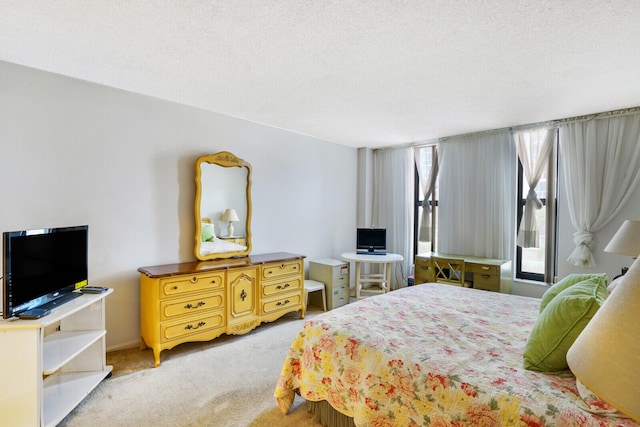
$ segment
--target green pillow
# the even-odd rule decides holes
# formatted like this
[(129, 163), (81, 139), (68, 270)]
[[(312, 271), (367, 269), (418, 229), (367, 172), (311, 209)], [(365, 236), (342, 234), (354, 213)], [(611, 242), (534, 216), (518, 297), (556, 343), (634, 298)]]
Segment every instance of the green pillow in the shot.
[(599, 280), (606, 288), (608, 281), (607, 273), (600, 273), (598, 274), (570, 274), (548, 289), (542, 296), (539, 313), (542, 313), (545, 308), (551, 301), (554, 298), (560, 293), (569, 287), (570, 287), (585, 280), (594, 279)]
[(539, 316), (530, 334), (524, 350), (524, 365), (525, 369), (544, 372), (553, 372), (569, 368), (565, 357), (569, 348), (609, 295), (606, 286), (598, 276), (574, 284), (562, 291), (550, 302)]
[(202, 225), (201, 241), (206, 242), (210, 242), (215, 240), (215, 235), (214, 233), (212, 224), (204, 223)]

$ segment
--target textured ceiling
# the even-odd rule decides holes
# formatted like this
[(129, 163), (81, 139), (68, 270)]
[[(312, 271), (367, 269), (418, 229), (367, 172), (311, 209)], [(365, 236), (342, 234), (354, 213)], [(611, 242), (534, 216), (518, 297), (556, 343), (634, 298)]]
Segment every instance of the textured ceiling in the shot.
[(344, 145), (378, 147), (575, 116), (640, 105), (640, 2), (636, 0), (394, 0), (229, 0), (225, 1), (25, 0), (0, 0), (0, 60), (16, 63), (318, 137)]

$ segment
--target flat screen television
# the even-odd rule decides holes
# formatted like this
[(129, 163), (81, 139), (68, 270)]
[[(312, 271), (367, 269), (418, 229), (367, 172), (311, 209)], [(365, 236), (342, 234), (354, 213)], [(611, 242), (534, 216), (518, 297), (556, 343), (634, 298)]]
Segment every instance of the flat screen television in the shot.
[(88, 277), (88, 225), (70, 227), (13, 231), (3, 232), (3, 318), (10, 318), (30, 309), (54, 304), (58, 301), (66, 300), (80, 294), (73, 291), (86, 285)]
[(386, 229), (382, 228), (357, 228), (357, 253), (384, 253), (386, 250)]

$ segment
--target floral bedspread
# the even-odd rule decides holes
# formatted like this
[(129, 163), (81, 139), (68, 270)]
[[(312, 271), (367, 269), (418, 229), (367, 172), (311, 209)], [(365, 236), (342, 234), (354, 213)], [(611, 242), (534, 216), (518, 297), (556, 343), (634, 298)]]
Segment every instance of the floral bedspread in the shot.
[(570, 371), (548, 374), (524, 370), (522, 366), (523, 349), (539, 311), (539, 299), (481, 291), (441, 284), (423, 284), (364, 299), (320, 315), (306, 322), (291, 345), (274, 394), (282, 411), (286, 414), (293, 402), (296, 391), (307, 400), (316, 401), (326, 400), (337, 410), (353, 418), (356, 426), (592, 426), (638, 426), (634, 421), (624, 418), (603, 418), (581, 410), (576, 382)]

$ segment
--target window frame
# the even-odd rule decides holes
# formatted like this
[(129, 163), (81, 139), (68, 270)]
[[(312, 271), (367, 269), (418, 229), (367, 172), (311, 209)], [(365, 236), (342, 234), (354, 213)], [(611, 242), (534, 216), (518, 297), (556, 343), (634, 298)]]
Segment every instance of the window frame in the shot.
[[(422, 196), (422, 189), (420, 181), (420, 176), (418, 170), (418, 165), (414, 163), (414, 219), (413, 230), (414, 263), (415, 261), (415, 257), (418, 253), (419, 218), (420, 209), (423, 203)], [(435, 249), (437, 236), (436, 220), (438, 201), (436, 197), (436, 192), (438, 175), (432, 184), (431, 195), (429, 201), (429, 205), (431, 209), (431, 214), (432, 238), (430, 250), (434, 253)], [(415, 147), (414, 149), (431, 149), (431, 156), (437, 155), (437, 145), (426, 145), (424, 146)]]
[[(557, 226), (558, 222), (557, 211), (558, 176), (558, 145), (559, 131), (555, 129), (555, 138), (548, 161), (547, 170), (547, 182), (546, 193), (548, 197), (539, 199), (546, 208), (545, 227), (545, 260), (544, 273), (536, 273), (522, 270), (522, 247), (516, 244), (515, 262), (515, 278), (518, 279), (549, 283), (553, 283), (557, 270)], [(522, 163), (518, 157), (517, 162), (517, 210), (516, 233), (519, 229), (523, 214), (526, 201), (526, 196), (524, 196), (524, 175)]]

